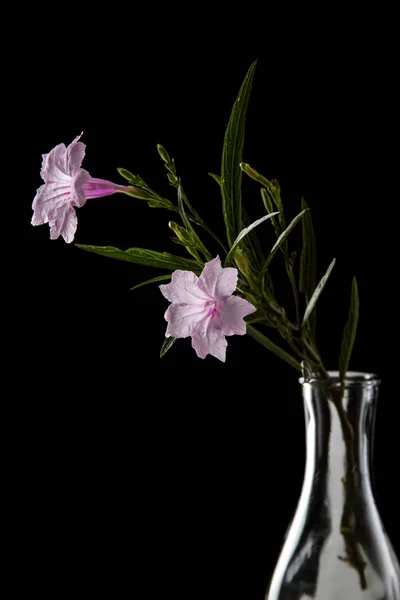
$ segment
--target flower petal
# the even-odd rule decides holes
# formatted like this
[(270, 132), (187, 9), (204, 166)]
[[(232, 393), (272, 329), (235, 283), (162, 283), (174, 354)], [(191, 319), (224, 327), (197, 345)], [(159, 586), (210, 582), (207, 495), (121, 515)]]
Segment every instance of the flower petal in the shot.
[(219, 256), (210, 261), (206, 263), (201, 274), (199, 278), (199, 286), (206, 294), (212, 298), (214, 298), (214, 294), (216, 285), (219, 277), (223, 270)]
[(243, 318), (248, 315), (254, 313), (257, 309), (249, 302), (241, 297), (231, 296), (218, 302), (218, 307), (217, 311), (218, 323), (224, 335), (244, 335), (246, 332), (246, 324)]
[(216, 257), (216, 258), (206, 264), (199, 278), (199, 287), (210, 296), (215, 299), (220, 299), (224, 297), (232, 295), (236, 289), (238, 276), (238, 271), (234, 268), (222, 268), (219, 256)]
[(67, 174), (64, 169), (59, 169), (63, 164), (63, 158), (67, 149), (63, 143), (56, 146), (47, 154), (43, 154), (42, 157), (41, 177), (45, 182), (57, 180), (69, 180), (69, 176)]
[(83, 159), (85, 155), (86, 145), (78, 140), (79, 140), (81, 136), (79, 136), (67, 147), (65, 155), (65, 165), (67, 173), (72, 177), (77, 174), (81, 166)]
[(187, 305), (171, 304), (165, 313), (164, 317), (168, 321), (168, 325), (166, 333), (166, 337), (185, 338), (192, 334), (200, 320), (204, 319), (208, 313), (208, 309), (202, 305)]
[(38, 225), (47, 223), (57, 209), (68, 202), (70, 197), (70, 186), (68, 183), (57, 181), (59, 182), (45, 184), (38, 188), (37, 193), (33, 201), (32, 206), (34, 213), (31, 221), (33, 225)]
[(236, 268), (229, 267), (227, 268), (223, 268), (222, 272), (219, 276), (216, 285), (214, 298), (218, 300), (227, 296), (231, 296), (235, 292), (237, 285), (238, 276), (238, 272)]
[(67, 205), (65, 205), (58, 209), (50, 221), (50, 237), (52, 240), (57, 239), (61, 234), (66, 243), (72, 243), (77, 227), (77, 218), (75, 209)]
[(215, 319), (210, 314), (200, 321), (192, 334), (192, 347), (195, 349), (197, 356), (204, 359), (209, 354), (217, 358), (225, 363), (227, 342), (223, 333), (216, 323)]
[(44, 224), (48, 222), (48, 213), (46, 209), (46, 203), (40, 199), (42, 198), (45, 187), (45, 184), (44, 184), (38, 188), (37, 192), (32, 204), (32, 208), (34, 212), (31, 220), (31, 224), (35, 226), (38, 225)]
[(66, 169), (65, 160), (66, 148), (64, 144), (59, 144), (47, 154), (42, 155), (43, 161), (41, 171), (41, 177), (45, 182), (70, 181), (70, 177)]
[(159, 286), (161, 292), (168, 301), (175, 303), (182, 303), (187, 304), (202, 305), (210, 299), (198, 286), (198, 278), (192, 271), (176, 270), (172, 275), (172, 279), (170, 284), (162, 285)]

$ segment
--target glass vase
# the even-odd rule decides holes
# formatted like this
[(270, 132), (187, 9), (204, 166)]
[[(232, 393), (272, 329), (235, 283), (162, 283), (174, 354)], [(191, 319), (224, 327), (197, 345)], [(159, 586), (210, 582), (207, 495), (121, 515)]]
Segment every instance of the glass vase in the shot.
[(306, 426), (306, 466), (302, 490), (298, 505), (288, 531), (266, 595), (267, 600), (400, 600), (400, 568), (375, 504), (371, 480), (375, 413), (380, 381), (374, 374), (349, 372), (342, 387), (337, 372), (329, 372), (329, 380), (300, 380), (304, 402)]

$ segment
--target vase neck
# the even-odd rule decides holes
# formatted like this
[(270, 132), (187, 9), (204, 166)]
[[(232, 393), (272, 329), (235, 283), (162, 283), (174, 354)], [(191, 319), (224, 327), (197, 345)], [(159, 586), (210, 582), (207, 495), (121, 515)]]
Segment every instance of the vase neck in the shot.
[(331, 387), (309, 383), (302, 383), (305, 412), (307, 459), (304, 485), (318, 485), (325, 498), (330, 500), (332, 516), (341, 514), (343, 507), (343, 490), (344, 482), (352, 478), (352, 486), (372, 497), (371, 480), (371, 462), (377, 397), (379, 388), (377, 382), (361, 382), (357, 385), (348, 385), (342, 391), (339, 385)]

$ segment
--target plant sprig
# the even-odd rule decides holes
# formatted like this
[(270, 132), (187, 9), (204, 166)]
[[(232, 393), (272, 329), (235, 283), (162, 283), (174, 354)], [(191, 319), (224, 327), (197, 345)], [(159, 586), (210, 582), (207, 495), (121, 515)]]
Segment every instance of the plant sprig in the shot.
[[(86, 250), (126, 261), (154, 266), (171, 272), (178, 267), (199, 273), (206, 262), (212, 259), (212, 255), (195, 227), (200, 227), (215, 239), (225, 254), (225, 265), (235, 264), (239, 272), (237, 292), (254, 305), (258, 311), (247, 321), (252, 337), (299, 370), (299, 364), (306, 375), (312, 373), (325, 378), (327, 372), (317, 349), (316, 338), (316, 305), (332, 271), (335, 259), (317, 285), (316, 280), (316, 244), (310, 209), (305, 200), (301, 199), (301, 210), (287, 226), (280, 186), (277, 180), (265, 177), (243, 160), (243, 152), (246, 116), (256, 65), (255, 61), (250, 67), (234, 104), (225, 133), (221, 165), (221, 175), (208, 173), (218, 184), (221, 194), (227, 244), (222, 241), (203, 220), (188, 199), (178, 174), (175, 161), (163, 146), (158, 144), (157, 149), (165, 167), (170, 185), (177, 190), (177, 203), (165, 198), (150, 187), (140, 176), (123, 169), (117, 169), (132, 187), (132, 196), (146, 200), (150, 207), (167, 209), (180, 215), (181, 224), (169, 220), (168, 225), (175, 235), (172, 240), (187, 250), (190, 260), (175, 255), (137, 248), (131, 248), (125, 251), (110, 247), (78, 246)], [(295, 318), (291, 320), (276, 298), (269, 267), (278, 250), (281, 254), (293, 294)], [(339, 363), (341, 379), (345, 377), (354, 343), (358, 319), (358, 296), (357, 285), (354, 278), (348, 320), (344, 331)], [(267, 213), (251, 223), (242, 207), (242, 191), (241, 186), (242, 172), (259, 183), (263, 205)], [(269, 220), (277, 240), (271, 245), (269, 253), (264, 256), (258, 236), (259, 225)], [(288, 238), (295, 227), (301, 221), (303, 238), (298, 277), (296, 271), (297, 253), (289, 248)], [(292, 354), (281, 348), (253, 327), (250, 323), (268, 327), (276, 331)], [(134, 287), (166, 279), (169, 275), (161, 275)], [(170, 342), (164, 351), (172, 347)]]

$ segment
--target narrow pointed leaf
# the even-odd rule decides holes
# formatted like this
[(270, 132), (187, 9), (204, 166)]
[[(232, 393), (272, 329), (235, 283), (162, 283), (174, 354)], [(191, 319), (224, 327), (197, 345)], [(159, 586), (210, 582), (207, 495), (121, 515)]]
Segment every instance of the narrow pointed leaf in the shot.
[(136, 285), (129, 289), (132, 291), (139, 288), (155, 282), (171, 279), (171, 274), (167, 274), (169, 275), (164, 275), (153, 278), (140, 283)]
[[(282, 244), (283, 244), (290, 233), (303, 216), (307, 209), (305, 209), (298, 214), (292, 221), (286, 229), (281, 233), (276, 242), (271, 250), (269, 255), (266, 260), (264, 267), (266, 270), (272, 259)], [(272, 213), (274, 215), (278, 213)]]
[[(245, 253), (249, 258), (252, 270), (255, 277), (256, 277), (265, 261), (265, 256), (256, 231), (252, 230), (246, 238), (242, 247)], [(242, 212), (243, 220), (243, 226), (248, 228), (251, 224), (251, 221), (244, 207)]]
[(178, 256), (165, 252), (160, 252), (139, 248), (131, 248), (124, 251), (114, 247), (106, 246), (99, 246), (75, 244), (78, 248), (104, 256), (133, 263), (139, 264), (171, 270), (179, 269), (188, 270), (199, 273), (203, 267), (196, 261)]
[(246, 75), (232, 110), (229, 122), (225, 134), (222, 158), (221, 177), (221, 185), (223, 212), (226, 227), (228, 243), (230, 247), (242, 228), (241, 207), (241, 188), (242, 172), (240, 168), (244, 141), (245, 123), (246, 114), (257, 60), (250, 67)]
[[(261, 194), (264, 206), (267, 212), (267, 213), (271, 214), (273, 211), (273, 205), (270, 196), (265, 188), (261, 188)], [(279, 226), (275, 218), (273, 216), (272, 220), (272, 224), (274, 228), (276, 234), (279, 238), (280, 232)]]
[[(307, 210), (302, 221), (302, 235), (303, 241), (300, 259), (299, 284), (299, 290), (304, 294), (306, 303), (308, 303), (316, 287), (316, 247), (315, 234), (312, 220), (311, 211)], [(315, 343), (316, 335), (316, 311), (313, 311), (309, 319), (308, 325), (310, 332), (311, 338)], [(308, 209), (308, 206), (304, 198), (302, 198), (301, 209)]]
[(177, 338), (169, 337), (165, 339), (162, 345), (160, 352), (160, 357), (161, 359), (172, 346), (175, 343), (176, 339)]
[(353, 277), (349, 310), (348, 319), (344, 329), (339, 360), (340, 381), (344, 380), (347, 372), (355, 340), (359, 316), (359, 298), (357, 282), (355, 277)]
[(220, 187), (221, 185), (221, 177), (218, 175), (212, 172), (209, 172), (208, 175), (212, 177), (217, 183)]
[(302, 327), (304, 327), (311, 315), (313, 310), (326, 283), (336, 262), (336, 259), (334, 259), (329, 266), (327, 271), (318, 284), (308, 304), (303, 318)]
[(267, 337), (261, 333), (256, 329), (250, 325), (247, 325), (247, 333), (254, 339), (273, 353), (299, 371), (302, 372), (301, 364), (298, 361), (285, 351), (275, 344)]
[(255, 221), (250, 225), (242, 230), (234, 241), (225, 261), (225, 267), (232, 260), (234, 251), (237, 246), (243, 239), (247, 235), (256, 227), (265, 221), (269, 219), (278, 214), (278, 212), (274, 212), (263, 217)]

